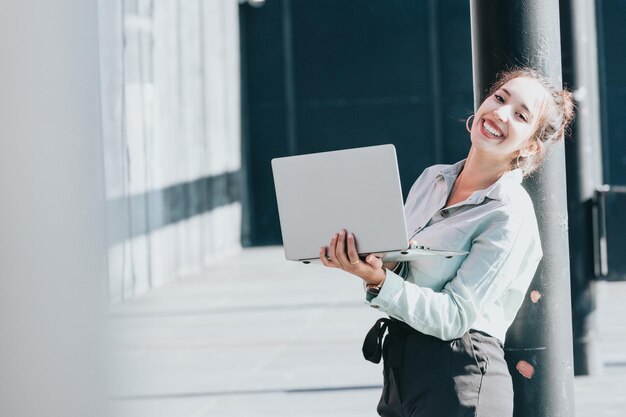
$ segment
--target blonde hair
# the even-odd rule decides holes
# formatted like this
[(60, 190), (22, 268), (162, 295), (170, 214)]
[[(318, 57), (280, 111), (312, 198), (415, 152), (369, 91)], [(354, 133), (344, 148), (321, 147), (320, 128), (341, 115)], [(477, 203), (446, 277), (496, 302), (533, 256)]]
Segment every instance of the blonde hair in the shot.
[(549, 79), (533, 68), (518, 68), (499, 73), (497, 79), (488, 92), (487, 97), (492, 95), (505, 84), (514, 78), (527, 78), (538, 81), (544, 88), (548, 94), (549, 99), (543, 105), (540, 112), (536, 128), (529, 139), (534, 140), (538, 146), (537, 152), (529, 155), (521, 155), (515, 158), (511, 162), (512, 169), (521, 168), (525, 177), (539, 168), (545, 157), (547, 150), (545, 145), (550, 145), (563, 139), (569, 132), (569, 126), (574, 117), (574, 103), (572, 93), (565, 88), (560, 89), (555, 87)]

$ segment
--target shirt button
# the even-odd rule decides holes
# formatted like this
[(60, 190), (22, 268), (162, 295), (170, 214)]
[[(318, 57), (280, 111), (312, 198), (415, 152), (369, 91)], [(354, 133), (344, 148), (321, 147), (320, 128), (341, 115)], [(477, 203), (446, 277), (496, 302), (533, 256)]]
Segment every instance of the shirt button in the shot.
[(446, 217), (449, 215), (449, 211), (445, 209), (440, 212), (441, 216), (445, 218)]

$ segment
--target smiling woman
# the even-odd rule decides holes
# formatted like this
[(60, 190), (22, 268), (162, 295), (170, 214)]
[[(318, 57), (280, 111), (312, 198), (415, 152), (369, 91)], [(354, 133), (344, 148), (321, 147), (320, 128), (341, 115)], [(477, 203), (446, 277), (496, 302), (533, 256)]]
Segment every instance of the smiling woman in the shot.
[(533, 204), (521, 183), (522, 179), (538, 168), (550, 144), (563, 138), (565, 131), (573, 116), (572, 93), (554, 87), (535, 70), (526, 68), (502, 74), (467, 126), (472, 143), (467, 158), (452, 165), (437, 165), (427, 168), (412, 186), (404, 206), (408, 231), (414, 244), (443, 249), (469, 251), (465, 258), (451, 259), (426, 257), (409, 262), (386, 264), (374, 253), (359, 259), (356, 236), (343, 229), (331, 237), (329, 246), (320, 249), (320, 259), (325, 266), (342, 269), (362, 279), (366, 287), (366, 300), (371, 306), (387, 313), (389, 317), (377, 321), (366, 337), (363, 348), (365, 358), (377, 364), (384, 357), (384, 386), (378, 409), (379, 415), (388, 417), (453, 416), (507, 417), (513, 413), (513, 390), (503, 350), (506, 332), (520, 307), (543, 254)]
[[(483, 103), (482, 107), (492, 98), (508, 111), (512, 111), (513, 121), (521, 122), (531, 128), (531, 132), (528, 142), (532, 148), (531, 152), (519, 152), (515, 158), (511, 160), (511, 168), (521, 168), (525, 176), (530, 174), (538, 168), (545, 157), (546, 149), (544, 145), (560, 140), (565, 136), (566, 130), (574, 116), (574, 107), (572, 95), (569, 91), (557, 89), (544, 77), (538, 72), (532, 69), (526, 68), (503, 73), (489, 91), (488, 97)], [(540, 100), (539, 110), (535, 112), (531, 111), (532, 106), (537, 106), (537, 102), (531, 103), (534, 95), (534, 100)]]

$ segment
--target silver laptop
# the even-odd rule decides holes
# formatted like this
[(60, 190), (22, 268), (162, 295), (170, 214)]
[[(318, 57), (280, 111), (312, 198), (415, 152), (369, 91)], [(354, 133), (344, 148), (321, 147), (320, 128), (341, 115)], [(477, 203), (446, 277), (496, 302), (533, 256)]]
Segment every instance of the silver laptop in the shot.
[(383, 253), (384, 262), (410, 260), (417, 256), (461, 256), (468, 252), (445, 251), (434, 248), (409, 247), (395, 146), (389, 144), (383, 145), (278, 158), (271, 160), (286, 259), (305, 263), (318, 262), (320, 246), (328, 246), (332, 235), (343, 229), (355, 235), (358, 254), (362, 256), (372, 253)]

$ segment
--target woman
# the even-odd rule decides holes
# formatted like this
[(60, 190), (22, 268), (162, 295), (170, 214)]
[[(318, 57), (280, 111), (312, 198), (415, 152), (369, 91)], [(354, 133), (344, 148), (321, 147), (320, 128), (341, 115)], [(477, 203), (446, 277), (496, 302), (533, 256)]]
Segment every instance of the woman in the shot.
[(366, 336), (363, 351), (368, 360), (379, 363), (383, 334), (388, 331), (384, 344), (384, 387), (378, 410), (380, 416), (512, 416), (513, 398), (511, 378), (504, 358), (503, 345), (506, 332), (521, 305), (542, 255), (541, 244), (532, 202), (521, 184), (522, 178), (537, 169), (544, 157), (548, 145), (563, 138), (565, 130), (573, 116), (572, 93), (554, 88), (548, 80), (532, 69), (521, 69), (502, 74), (474, 116), (469, 118), (466, 125), (471, 137), (471, 148), (466, 159), (452, 165), (436, 165), (426, 169), (411, 188), (405, 204), (408, 231), (414, 243), (438, 249), (468, 251), (466, 256), (449, 258), (425, 256), (413, 261), (386, 265), (373, 253), (359, 260), (354, 236), (343, 230), (333, 236), (328, 247), (321, 247), (320, 258), (324, 266), (342, 269), (363, 279), (367, 288), (366, 297), (371, 306), (386, 312), (391, 318), (379, 320)]

